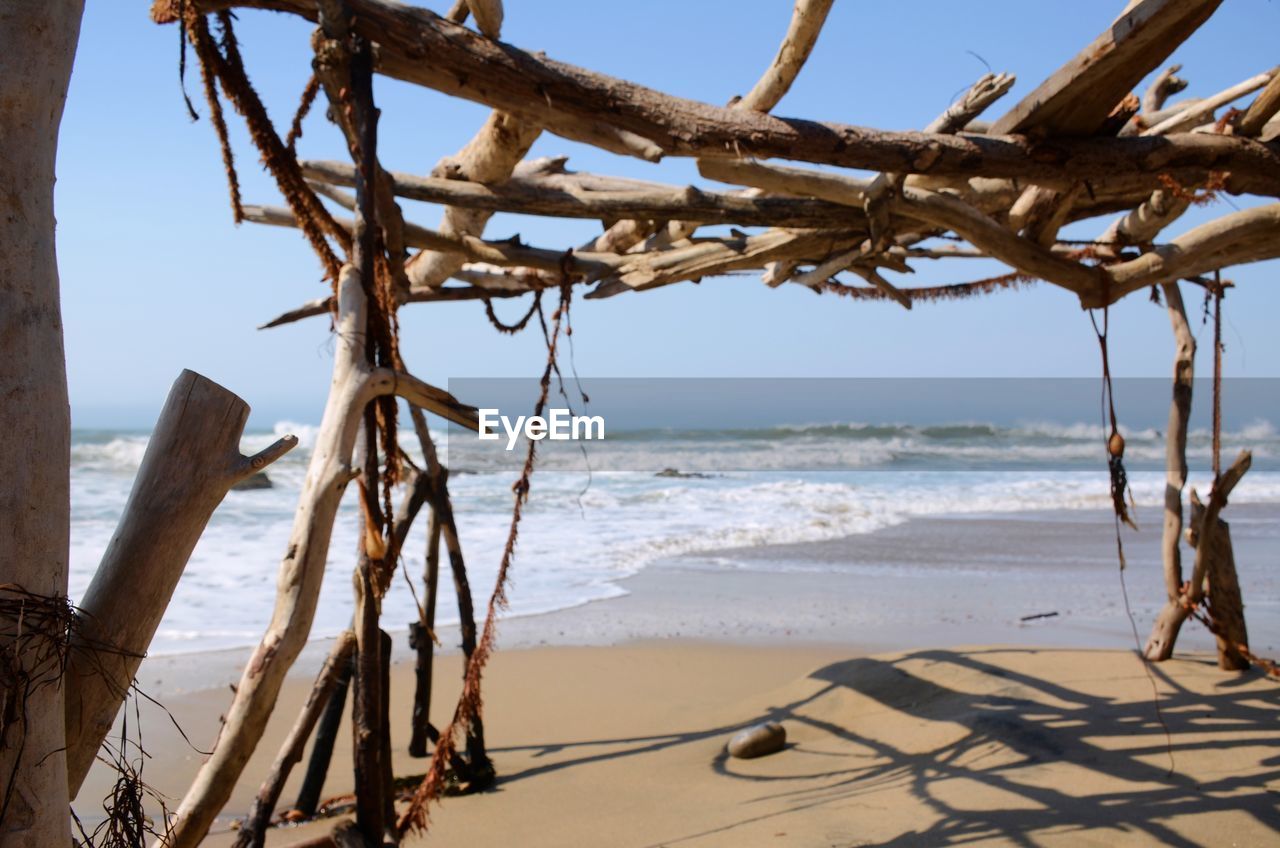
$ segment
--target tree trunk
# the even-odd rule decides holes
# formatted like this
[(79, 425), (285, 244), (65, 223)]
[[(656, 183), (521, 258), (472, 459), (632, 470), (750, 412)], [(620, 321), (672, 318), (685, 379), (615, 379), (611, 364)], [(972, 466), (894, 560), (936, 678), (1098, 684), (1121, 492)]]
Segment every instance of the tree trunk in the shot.
[(74, 635), (66, 691), (66, 739), (69, 789), (74, 798), (125, 697), (188, 560), (211, 515), (233, 485), (259, 471), (296, 445), (296, 437), (285, 437), (252, 458), (240, 456), (239, 443), (250, 409), (241, 398), (200, 375), (186, 369), (175, 381), (148, 446), (117, 529), (81, 605), (79, 628)]
[(1181, 601), (1183, 579), (1180, 548), (1183, 524), (1182, 493), (1187, 479), (1186, 442), (1192, 397), (1196, 343), (1188, 323), (1178, 283), (1170, 283), (1163, 287), (1176, 344), (1173, 380), (1173, 393), (1166, 438), (1166, 480), (1162, 551), (1167, 600), (1154, 625), (1144, 650), (1145, 658), (1156, 663), (1171, 658), (1180, 628), (1189, 613)]
[(70, 424), (55, 244), (54, 191), (57, 139), (82, 17), (83, 0), (9, 0), (0, 6), (0, 131), (5, 155), (0, 156), (0, 183), (4, 188), (4, 224), (0, 234), (0, 418), (5, 438), (0, 454), (0, 551), (5, 585), (0, 594), (0, 782), (0, 846), (68, 845), (70, 838), (60, 661), (65, 654), (66, 629), (34, 633), (19, 622), (37, 620), (33, 606), (64, 621), (69, 551), (69, 466)]

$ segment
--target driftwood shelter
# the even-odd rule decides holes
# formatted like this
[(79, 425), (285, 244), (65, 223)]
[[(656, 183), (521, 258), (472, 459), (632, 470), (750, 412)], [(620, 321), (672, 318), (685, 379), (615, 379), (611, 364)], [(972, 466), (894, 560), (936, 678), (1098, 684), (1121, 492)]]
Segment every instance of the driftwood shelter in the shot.
[[(153, 19), (183, 28), (222, 142), (236, 219), (301, 229), (333, 283), (331, 295), (274, 318), (266, 328), (313, 317), (332, 321), (337, 342), (332, 387), (280, 573), (274, 616), (241, 679), (221, 734), (162, 837), (166, 846), (193, 846), (205, 836), (263, 733), (286, 673), (308, 639), (339, 501), (353, 481), (360, 489), (363, 529), (352, 630), (338, 640), (241, 833), (241, 845), (261, 845), (285, 779), (314, 732), (319, 736), (298, 810), (312, 814), (348, 685), (357, 724), (357, 823), (334, 831), (333, 845), (380, 845), (426, 826), (427, 805), (449, 787), (491, 780), (479, 710), (481, 673), (490, 649), (534, 460), (532, 448), (515, 490), (511, 533), (484, 621), (476, 619), (443, 467), (437, 459), (424, 413), (475, 429), (475, 409), (412, 376), (398, 350), (396, 311), (410, 303), (528, 297), (548, 339), (541, 408), (574, 295), (602, 299), (732, 272), (758, 272), (769, 287), (801, 284), (832, 296), (914, 302), (972, 296), (1038, 279), (1075, 293), (1083, 309), (1103, 311), (1124, 296), (1161, 293), (1175, 338), (1163, 539), (1166, 604), (1144, 650), (1152, 662), (1169, 658), (1182, 623), (1195, 615), (1217, 634), (1222, 667), (1242, 668), (1252, 660), (1222, 507), (1249, 465), (1248, 453), (1216, 471), (1213, 492), (1184, 519), (1185, 458), (1195, 349), (1180, 288), (1191, 284), (1221, 299), (1223, 268), (1280, 257), (1280, 202), (1250, 206), (1166, 239), (1162, 234), (1188, 209), (1223, 193), (1280, 198), (1280, 74), (1270, 68), (1222, 92), (1175, 101), (1187, 84), (1169, 67), (1144, 91), (1134, 91), (1220, 6), (1220, 0), (1135, 0), (1078, 55), (994, 120), (984, 118), (1013, 85), (1009, 74), (987, 74), (920, 132), (894, 132), (772, 115), (819, 36), (833, 0), (799, 0), (776, 57), (749, 93), (724, 107), (692, 102), (501, 43), (501, 0), (458, 1), (445, 15), (384, 0), (156, 0)], [(73, 796), (103, 742), (204, 523), (230, 486), (293, 447), (288, 439), (249, 459), (235, 449), (248, 413), (242, 401), (196, 374), (183, 373), (160, 420), (122, 523), (78, 615), (66, 679), (66, 762)], [(415, 633), (420, 673), (412, 752), (433, 757), (426, 777), (397, 808), (389, 751), (386, 688), (387, 638), (379, 626), (379, 607), (410, 525), (425, 505), (430, 514), (424, 617)], [(401, 173), (380, 159), (372, 75), (383, 74), (493, 108), (470, 144), (426, 176)], [(281, 132), (268, 119), (235, 43), (233, 8), (294, 14), (315, 23), (313, 75), (292, 128)], [(574, 172), (562, 160), (525, 158), (543, 132), (649, 161), (690, 156), (718, 191)], [(427, 714), (442, 543), (458, 598), (467, 673), (458, 709), (438, 729)], [(483, 239), (486, 221), (496, 211), (604, 221), (604, 232), (587, 244), (538, 246)], [(241, 115), (286, 204), (256, 207), (240, 200), (221, 104)], [(1000, 277), (947, 286), (905, 289), (881, 274), (930, 260), (993, 258), (1011, 269)], [(307, 161), (295, 153), (299, 124), (314, 100), (347, 138), (351, 162)], [(426, 466), (413, 467), (398, 446), (397, 398), (407, 401)], [(397, 197), (440, 203), (447, 209), (435, 229), (403, 219)], [(1117, 522), (1125, 518), (1123, 444), (1113, 425), (1110, 447)], [(143, 582), (150, 588), (139, 613), (119, 622), (118, 593)], [(1099, 218), (1098, 237), (1084, 244), (1059, 238), (1064, 225)], [(1185, 529), (1196, 548), (1194, 564), (1184, 569), (1178, 545)], [(700, 226), (735, 225), (728, 236), (700, 236)], [(165, 532), (154, 532), (156, 510), (168, 515)], [(554, 312), (543, 313), (543, 297), (558, 299)]]

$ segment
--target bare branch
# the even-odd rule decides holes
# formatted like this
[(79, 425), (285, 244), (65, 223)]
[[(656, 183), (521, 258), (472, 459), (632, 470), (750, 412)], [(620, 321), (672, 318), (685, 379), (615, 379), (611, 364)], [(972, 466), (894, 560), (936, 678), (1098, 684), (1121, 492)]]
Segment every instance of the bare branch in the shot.
[(736, 103), (740, 108), (763, 112), (770, 112), (787, 92), (813, 49), (834, 0), (796, 0), (788, 30), (772, 63), (749, 93)]

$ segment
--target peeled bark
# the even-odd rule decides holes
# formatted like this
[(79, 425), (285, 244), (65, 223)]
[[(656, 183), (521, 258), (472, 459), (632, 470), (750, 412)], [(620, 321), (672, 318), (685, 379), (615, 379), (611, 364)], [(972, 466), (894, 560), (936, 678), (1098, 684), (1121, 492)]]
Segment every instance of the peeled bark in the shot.
[(199, 374), (185, 369), (175, 382), (149, 442), (118, 527), (81, 604), (82, 616), (73, 643), (66, 695), (66, 738), (69, 788), (73, 798), (89, 770), (104, 737), (108, 733), (161, 620), (189, 558), (208, 521), (231, 487), (264, 468), (298, 444), (294, 436), (285, 437), (252, 458), (240, 455), (239, 444), (250, 409), (242, 399)]
[[(22, 604), (37, 603), (53, 612), (66, 596), (69, 552), (70, 424), (55, 244), (54, 192), (56, 144), (80, 26), (83, 0), (13, 0), (0, 5), (0, 132), (5, 152), (0, 158), (0, 183), (4, 188), (4, 225), (0, 233), (0, 420), (5, 438), (0, 454), (0, 559), (3, 565), (6, 603), (13, 585), (30, 594)], [(56, 657), (65, 650), (65, 631), (36, 634), (22, 628), (23, 611), (0, 619), (0, 699), (17, 720), (0, 727), (0, 846), (67, 845), (71, 840), (63, 720), (64, 699)]]

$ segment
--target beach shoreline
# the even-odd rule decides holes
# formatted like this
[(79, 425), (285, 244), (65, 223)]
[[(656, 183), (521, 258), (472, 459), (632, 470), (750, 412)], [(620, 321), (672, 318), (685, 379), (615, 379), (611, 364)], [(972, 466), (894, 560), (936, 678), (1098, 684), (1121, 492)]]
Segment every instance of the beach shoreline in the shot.
[[(502, 617), (499, 628), (500, 650), (555, 646), (604, 646), (677, 639), (760, 646), (774, 644), (819, 647), (854, 644), (865, 652), (890, 652), (953, 643), (1034, 644), (1050, 647), (1131, 649), (1135, 642), (1122, 595), (1112, 519), (1108, 511), (1071, 509), (925, 516), (871, 532), (822, 541), (726, 549), (664, 558), (615, 581), (618, 594), (546, 612)], [(1258, 652), (1280, 650), (1280, 576), (1267, 566), (1280, 552), (1280, 503), (1233, 504), (1230, 510), (1241, 585)], [(254, 645), (148, 656), (137, 677), (144, 690), (157, 697), (235, 684)], [(1159, 513), (1148, 506), (1134, 512), (1143, 531), (1124, 535), (1127, 566), (1124, 577), (1134, 621), (1142, 640), (1164, 601), (1159, 548)], [(334, 633), (311, 638), (291, 674), (308, 679), (326, 655)], [(1213, 640), (1193, 623), (1184, 629), (1182, 647), (1195, 651), (1212, 651)], [(408, 654), (408, 622), (385, 621), (384, 628), (393, 635), (397, 661)], [(459, 652), (458, 626), (439, 626), (439, 655)], [(473, 584), (474, 601), (481, 616), (489, 587)], [(444, 592), (440, 609), (452, 610), (452, 592)], [(518, 558), (513, 593), (519, 595), (521, 574)], [(1056, 614), (1023, 622), (1023, 616)]]
[[(868, 534), (822, 542), (719, 551), (662, 560), (619, 582), (626, 594), (549, 613), (504, 619), (499, 626), (499, 649), (486, 675), (486, 727), (499, 771), (498, 795), (507, 796), (511, 775), (541, 774), (529, 751), (533, 739), (550, 738), (574, 745), (594, 740), (671, 736), (694, 720), (707, 732), (671, 746), (689, 769), (695, 749), (708, 769), (686, 775), (698, 792), (719, 773), (710, 767), (731, 729), (768, 713), (770, 692), (779, 700), (812, 686), (815, 671), (864, 661), (883, 666), (930, 656), (962, 673), (972, 656), (994, 652), (1038, 676), (1037, 690), (1057, 691), (1071, 680), (1127, 680), (1117, 698), (1150, 702), (1152, 684), (1134, 653), (1134, 639), (1122, 601), (1109, 520), (1105, 512), (1067, 511), (920, 518)], [(138, 675), (141, 688), (163, 702), (196, 746), (210, 745), (250, 647), (212, 652), (150, 657)], [(1233, 505), (1233, 532), (1252, 626), (1264, 653), (1276, 633), (1276, 582), (1266, 575), (1265, 556), (1275, 551), (1274, 505)], [(229, 844), (231, 821), (244, 813), (333, 640), (315, 639), (295, 664), (264, 738), (208, 844)], [(1176, 662), (1155, 669), (1168, 698), (1185, 689), (1188, 674), (1209, 694), (1240, 684), (1274, 703), (1273, 685), (1253, 674), (1240, 678), (1211, 668), (1212, 640), (1189, 623)], [(142, 704), (149, 782), (169, 795), (180, 794), (202, 760), (158, 709)], [(475, 798), (449, 799), (438, 816), (441, 833), (462, 827), (473, 844), (501, 844), (502, 828), (472, 840), (474, 822), (531, 815), (524, 802), (509, 804), (488, 792)], [(1150, 530), (1130, 542), (1127, 578), (1141, 637), (1162, 600), (1159, 567)], [(393, 736), (397, 775), (420, 773), (426, 764), (404, 754), (413, 684), (412, 656), (403, 632), (395, 632), (393, 660)], [(451, 714), (461, 668), (456, 628), (442, 628), (432, 712), (437, 719)], [(351, 790), (349, 734), (343, 732), (325, 795)], [(76, 808), (89, 823), (111, 775), (95, 768)], [(632, 755), (637, 769), (660, 768), (668, 746)], [(928, 720), (971, 725), (974, 716), (939, 714)], [(1024, 667), (1027, 653), (1057, 656), (1042, 667)], [(300, 778), (297, 769), (280, 803), (287, 806)], [(906, 714), (900, 732), (910, 739), (917, 719)], [(280, 831), (267, 844), (285, 844), (298, 835)], [(556, 802), (569, 812), (577, 802), (570, 791)], [(1055, 616), (1022, 622), (1021, 615), (1057, 612)], [(602, 750), (626, 749), (630, 743), (597, 743)], [(745, 804), (736, 785), (726, 803)], [(1157, 527), (1150, 513), (1138, 515), (1143, 527)], [(691, 844), (720, 844), (717, 837), (698, 837)], [(599, 803), (618, 804), (616, 793), (606, 792)], [(572, 756), (555, 773), (580, 767)], [(625, 780), (611, 769), (600, 780)], [(1003, 686), (985, 674), (981, 686)], [(588, 757), (581, 767), (589, 773), (597, 761)], [(1004, 752), (1009, 739), (989, 741)], [(644, 784), (657, 800), (664, 791)], [(1054, 663), (1074, 669), (1067, 678)], [(805, 791), (823, 792), (820, 780)], [(1269, 776), (1259, 784), (1280, 788)]]

